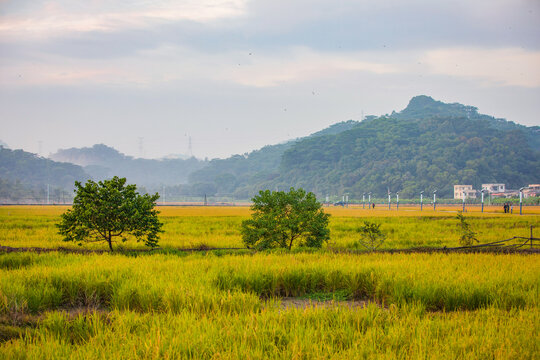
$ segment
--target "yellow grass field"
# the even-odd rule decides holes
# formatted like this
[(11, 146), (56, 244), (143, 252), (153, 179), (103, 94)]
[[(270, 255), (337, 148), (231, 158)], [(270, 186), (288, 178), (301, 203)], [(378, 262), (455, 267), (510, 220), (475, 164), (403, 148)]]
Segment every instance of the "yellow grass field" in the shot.
[[(356, 207), (349, 208), (329, 207), (324, 210), (331, 214), (330, 228), (331, 232), (331, 239), (327, 246), (338, 248), (356, 248), (359, 237), (356, 230), (366, 220), (380, 223), (388, 238), (382, 248), (393, 248), (457, 246), (459, 237), (456, 215), (458, 207), (441, 207), (436, 211), (425, 209), (421, 211), (417, 208), (402, 208), (398, 211), (383, 209), (369, 210)], [(203, 246), (220, 247), (243, 247), (239, 229), (241, 222), (250, 216), (250, 207), (174, 206), (159, 206), (160, 217), (164, 223), (164, 230), (159, 243), (162, 248), (191, 248)], [(69, 208), (64, 206), (2, 206), (0, 210), (0, 245), (15, 247), (78, 247), (72, 243), (65, 243), (57, 233), (55, 226), (61, 214)], [(483, 213), (471, 209), (465, 214), (481, 242), (497, 241), (515, 236), (529, 236), (531, 225), (540, 232), (540, 207), (526, 207), (525, 215), (507, 214), (490, 210)], [(129, 241), (122, 246), (129, 248), (144, 248), (143, 244)], [(103, 244), (93, 244), (90, 248), (104, 248)]]
[[(165, 252), (96, 254), (34, 253), (0, 253), (0, 359), (350, 359), (538, 359), (540, 355), (540, 262), (537, 254), (371, 253), (354, 254), (328, 251), (275, 251), (254, 253), (249, 251), (211, 251), (190, 253), (173, 249), (204, 244), (217, 247), (243, 247), (239, 231), (241, 221), (250, 215), (249, 207), (166, 207), (159, 207), (165, 231), (159, 241)], [(331, 218), (331, 241), (325, 246), (341, 249), (356, 249), (357, 228), (365, 218), (380, 223), (387, 236), (385, 248), (405, 248), (413, 246), (453, 246), (459, 244), (455, 207), (436, 211), (399, 211), (328, 208)], [(78, 247), (62, 241), (56, 233), (55, 224), (66, 207), (18, 207), (0, 207), (0, 246)], [(540, 216), (531, 212), (526, 215), (468, 212), (466, 216), (481, 240), (499, 239), (515, 235), (527, 236), (531, 226), (538, 227)], [(125, 246), (135, 248), (142, 246), (132, 241)], [(84, 248), (107, 248), (102, 244)]]

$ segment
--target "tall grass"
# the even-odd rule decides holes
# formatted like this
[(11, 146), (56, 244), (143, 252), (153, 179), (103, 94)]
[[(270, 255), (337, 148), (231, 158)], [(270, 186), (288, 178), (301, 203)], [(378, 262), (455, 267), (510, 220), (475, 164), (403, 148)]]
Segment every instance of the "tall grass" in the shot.
[(536, 256), (463, 254), (337, 255), (313, 253), (288, 255), (272, 254), (258, 254), (250, 256), (216, 256), (192, 255), (181, 258), (169, 255), (142, 256), (134, 258), (117, 255), (47, 255), (46, 261), (36, 254), (25, 267), (0, 269), (0, 313), (8, 314), (13, 312), (34, 313), (65, 307), (101, 307), (122, 310), (177, 312), (187, 310), (204, 313), (217, 311), (234, 312), (256, 311), (264, 305), (260, 298), (307, 295), (311, 293), (345, 291), (351, 299), (375, 301), (383, 305), (417, 303), (429, 310), (471, 310), (492, 306), (504, 309), (537, 306), (540, 281), (540, 268)]
[(394, 359), (533, 359), (538, 357), (538, 334), (540, 329), (537, 310), (528, 309), (507, 311), (490, 308), (475, 312), (453, 313), (425, 313), (421, 307), (413, 305), (399, 308), (393, 307), (387, 310), (372, 306), (358, 312), (345, 308), (323, 309), (319, 308), (295, 309), (280, 311), (269, 309), (256, 314), (234, 314), (214, 316), (202, 316), (188, 311), (179, 314), (159, 313), (113, 312), (107, 315), (96, 313), (71, 319), (63, 313), (48, 313), (35, 331), (28, 331), (23, 338), (0, 345), (0, 358), (13, 359), (56, 359), (63, 358), (86, 359), (108, 358), (123, 359), (298, 359), (315, 359), (328, 358), (351, 359), (385, 358)]

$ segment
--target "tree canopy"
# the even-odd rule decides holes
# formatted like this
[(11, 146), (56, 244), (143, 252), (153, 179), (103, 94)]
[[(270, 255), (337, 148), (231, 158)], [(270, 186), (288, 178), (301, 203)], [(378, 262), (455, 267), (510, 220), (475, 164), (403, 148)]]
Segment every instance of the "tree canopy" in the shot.
[(89, 180), (84, 186), (79, 182), (75, 182), (76, 194), (73, 203), (73, 207), (61, 215), (61, 221), (58, 225), (59, 233), (64, 237), (64, 241), (73, 241), (81, 244), (85, 242), (106, 242), (112, 252), (114, 250), (112, 245), (117, 237), (126, 242), (129, 237), (134, 237), (138, 242), (143, 241), (146, 246), (154, 247), (158, 246), (158, 234), (161, 230), (162, 225), (157, 216), (159, 212), (155, 208), (155, 202), (160, 197), (158, 193), (151, 195), (147, 194), (141, 195), (136, 191), (136, 185), (126, 185), (126, 179), (114, 176), (112, 179), (96, 182)]
[(241, 231), (244, 242), (248, 248), (264, 249), (277, 248), (285, 248), (290, 250), (293, 246), (321, 247), (324, 241), (328, 241), (330, 232), (328, 228), (329, 214), (324, 213), (322, 206), (317, 200), (314, 194), (301, 189), (291, 188), (289, 192), (268, 190), (262, 191), (252, 199), (253, 204), (250, 209), (253, 211), (251, 219), (243, 221)]

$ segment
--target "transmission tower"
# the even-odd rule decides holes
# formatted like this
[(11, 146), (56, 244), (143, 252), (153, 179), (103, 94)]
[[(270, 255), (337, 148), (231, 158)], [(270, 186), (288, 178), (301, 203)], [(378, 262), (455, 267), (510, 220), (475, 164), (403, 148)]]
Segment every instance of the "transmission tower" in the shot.
[(143, 142), (144, 138), (142, 137), (138, 137), (139, 155), (140, 158), (143, 158), (144, 156), (144, 144)]

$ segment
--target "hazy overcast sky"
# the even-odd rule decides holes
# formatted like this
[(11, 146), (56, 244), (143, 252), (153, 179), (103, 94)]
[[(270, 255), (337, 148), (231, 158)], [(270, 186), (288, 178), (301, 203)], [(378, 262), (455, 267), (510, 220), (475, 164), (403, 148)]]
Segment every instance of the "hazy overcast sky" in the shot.
[(540, 125), (540, 0), (380, 0), (376, 1), (318, 0), (228, 0), (144, 1), (88, 0), (82, 1), (0, 0), (0, 139), (12, 147), (38, 153), (40, 143), (43, 155), (61, 148), (80, 147), (103, 143), (130, 155), (140, 156), (139, 141), (142, 137), (144, 157), (159, 157), (173, 153), (187, 153), (189, 135), (192, 139), (193, 154), (199, 157), (224, 157), (312, 133), (339, 121), (361, 118), (361, 113), (378, 115), (401, 110), (412, 96), (425, 94), (446, 102), (458, 102), (479, 107), (480, 112), (527, 125)]

